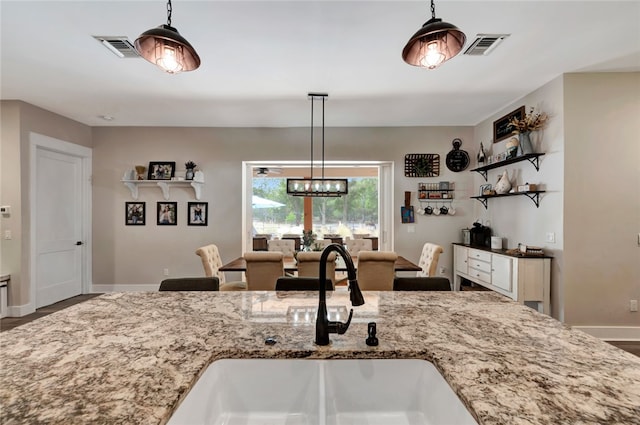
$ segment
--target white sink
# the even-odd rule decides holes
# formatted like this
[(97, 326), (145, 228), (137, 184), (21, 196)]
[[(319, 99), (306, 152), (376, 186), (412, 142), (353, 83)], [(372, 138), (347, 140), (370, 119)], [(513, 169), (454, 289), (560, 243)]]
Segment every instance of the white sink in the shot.
[(211, 364), (189, 393), (168, 422), (169, 425), (255, 425), (370, 425), (477, 424), (471, 415), (433, 365), (423, 360), (376, 360), (370, 359), (348, 360), (317, 360), (223, 359)]

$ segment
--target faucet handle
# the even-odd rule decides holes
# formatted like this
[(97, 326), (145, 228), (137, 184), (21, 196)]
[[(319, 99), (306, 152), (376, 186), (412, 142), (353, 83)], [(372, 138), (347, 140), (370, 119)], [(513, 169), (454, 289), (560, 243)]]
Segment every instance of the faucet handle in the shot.
[(351, 322), (353, 314), (353, 309), (350, 309), (349, 317), (345, 323), (339, 322), (335, 322), (337, 334), (344, 334), (347, 330)]

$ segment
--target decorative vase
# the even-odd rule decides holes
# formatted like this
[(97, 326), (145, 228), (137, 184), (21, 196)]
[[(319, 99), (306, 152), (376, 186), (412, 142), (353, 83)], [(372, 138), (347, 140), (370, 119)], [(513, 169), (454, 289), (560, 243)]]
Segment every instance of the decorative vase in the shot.
[(188, 180), (193, 180), (194, 176), (194, 169), (188, 169), (186, 170), (185, 179)]
[(507, 171), (505, 170), (498, 181), (494, 187), (496, 194), (505, 194), (509, 192), (511, 190), (512, 186), (510, 181), (508, 177)]
[(533, 153), (533, 149), (530, 137), (530, 132), (521, 132), (523, 133), (519, 133), (519, 146), (521, 154), (522, 155)]

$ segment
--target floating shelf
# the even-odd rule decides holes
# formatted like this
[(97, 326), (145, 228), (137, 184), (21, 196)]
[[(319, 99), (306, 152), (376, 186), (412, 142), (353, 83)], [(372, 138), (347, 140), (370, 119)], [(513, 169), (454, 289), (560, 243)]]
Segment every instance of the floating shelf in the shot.
[(519, 156), (502, 161), (486, 165), (469, 170), (480, 173), (484, 178), (487, 182), (487, 171), (493, 169), (497, 168), (522, 161), (527, 160), (535, 167), (536, 171), (539, 171), (539, 157), (545, 155), (544, 153), (532, 153)]
[[(539, 205), (539, 194), (546, 192), (542, 190), (543, 191), (538, 191), (518, 192), (502, 194), (491, 195), (473, 196), (470, 198), (475, 199), (481, 202), (486, 210), (488, 207), (488, 199), (493, 198), (512, 196), (517, 196), (522, 195), (526, 196), (533, 201), (537, 208)], [(540, 155), (539, 153), (535, 155)]]
[(139, 194), (139, 186), (156, 186), (161, 189), (165, 200), (170, 200), (170, 186), (186, 187), (191, 186), (194, 191), (195, 199), (200, 201), (202, 188), (204, 186), (204, 182), (189, 180), (164, 180), (160, 181), (154, 180), (122, 180), (125, 186), (129, 188), (133, 199), (137, 201)]

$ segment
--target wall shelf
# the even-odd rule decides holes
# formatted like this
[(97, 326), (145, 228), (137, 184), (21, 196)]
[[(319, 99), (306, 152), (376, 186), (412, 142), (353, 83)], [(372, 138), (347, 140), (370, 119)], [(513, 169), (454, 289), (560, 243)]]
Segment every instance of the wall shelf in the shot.
[[(517, 196), (522, 195), (526, 196), (533, 201), (537, 208), (539, 205), (539, 194), (546, 192), (542, 190), (541, 191), (537, 191), (517, 192), (502, 194), (489, 195), (473, 196), (470, 198), (480, 201), (486, 209), (488, 208), (487, 203), (488, 205), (488, 199), (493, 198), (512, 196)], [(540, 155), (539, 153), (535, 155)]]
[(156, 180), (122, 180), (125, 186), (129, 188), (133, 199), (137, 200), (139, 196), (139, 187), (143, 186), (156, 186), (160, 188), (165, 200), (170, 200), (170, 187), (186, 187), (191, 186), (194, 191), (195, 199), (200, 201), (201, 197), (202, 188), (204, 185), (204, 181), (182, 180), (164, 180), (160, 181)]
[(469, 171), (479, 172), (484, 178), (487, 182), (487, 171), (493, 169), (522, 161), (527, 160), (535, 167), (536, 171), (539, 171), (539, 157), (545, 155), (544, 153), (532, 153), (528, 154), (525, 154), (517, 157), (494, 163), (475, 168)]

